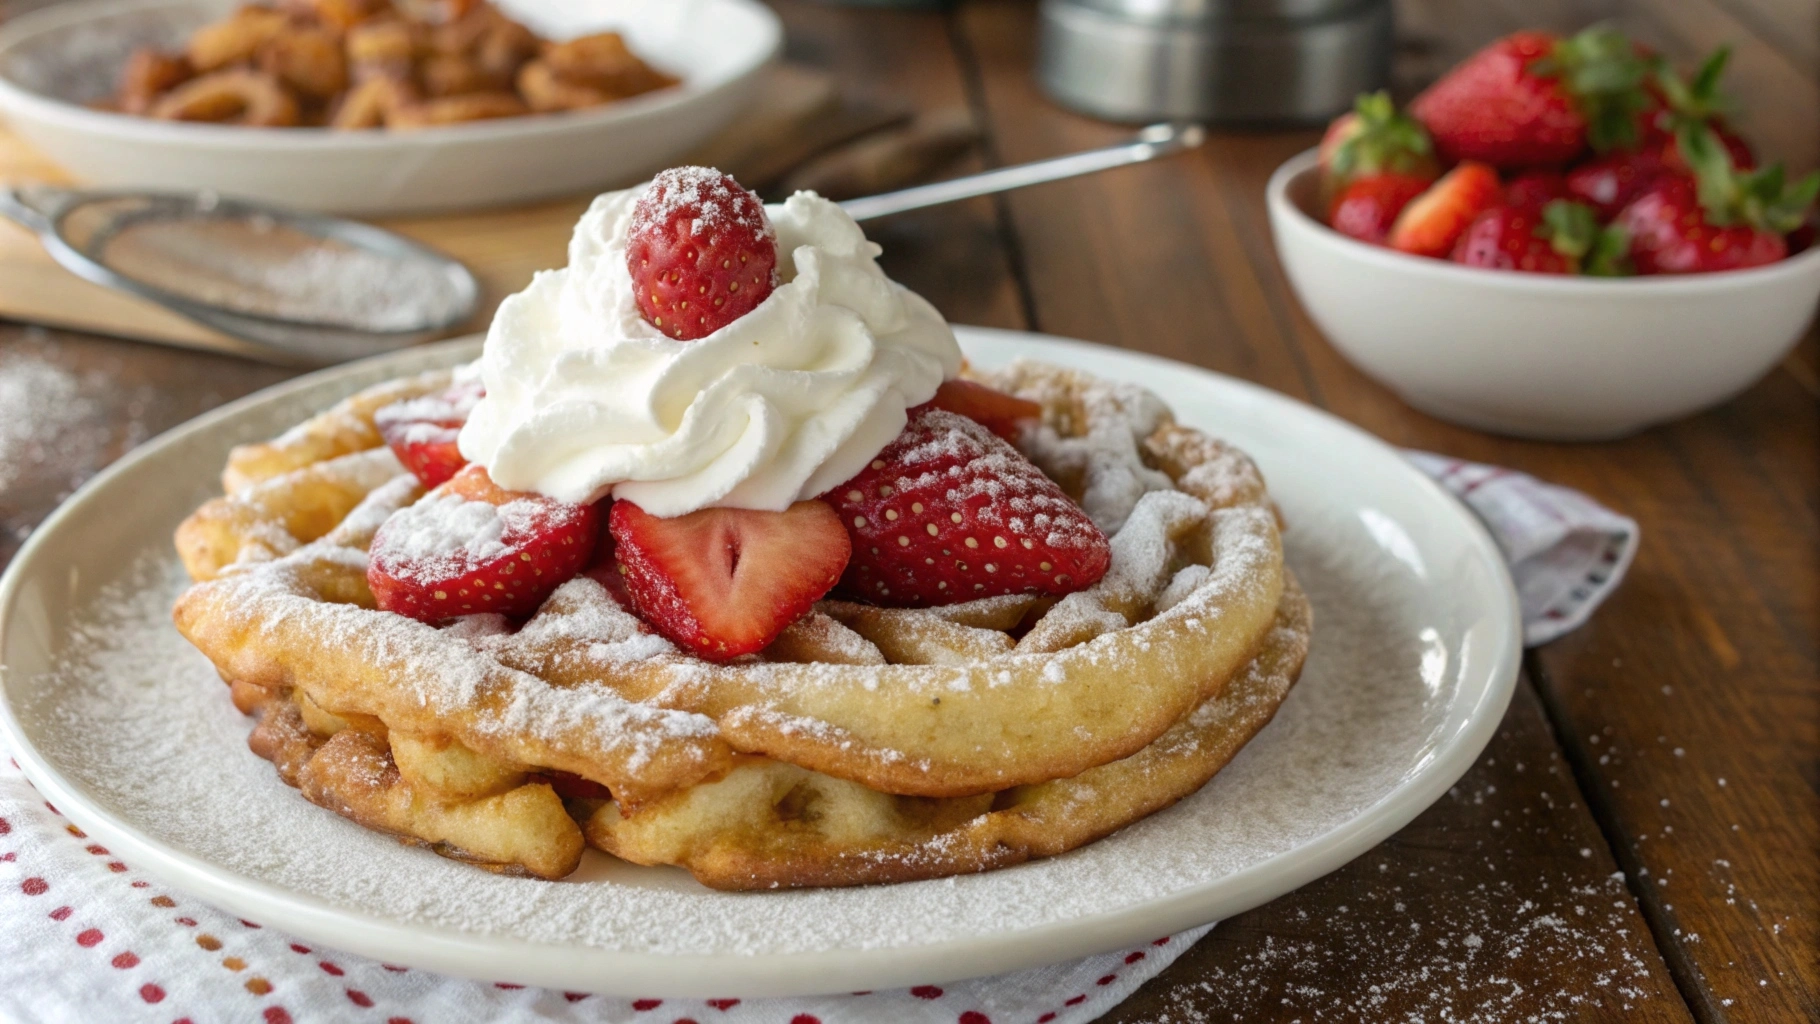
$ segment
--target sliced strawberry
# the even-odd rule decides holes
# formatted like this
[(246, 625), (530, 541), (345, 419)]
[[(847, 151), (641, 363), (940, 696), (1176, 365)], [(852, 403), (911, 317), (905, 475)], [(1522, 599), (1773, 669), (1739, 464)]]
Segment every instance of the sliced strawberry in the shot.
[(1098, 582), (1110, 563), (1106, 537), (1068, 496), (1019, 452), (970, 419), (926, 406), (913, 410), (908, 427), (858, 475), (824, 495), (852, 537), (852, 557), (842, 581), (843, 591), (874, 604), (913, 607), (949, 604), (982, 597), (1021, 593), (1061, 596)]
[(493, 483), (482, 466), (471, 465), (412, 505), (387, 518), (372, 541), (367, 578), (379, 608), (430, 623), (477, 613), (497, 613), (517, 618), (530, 616), (558, 586), (577, 575), (588, 562), (600, 530), (597, 506), (568, 504), (529, 493), (505, 491)]
[(972, 419), (1000, 437), (1013, 442), (1017, 440), (1023, 422), (1040, 419), (1043, 408), (1037, 403), (1016, 397), (970, 380), (954, 379), (943, 382), (928, 404)]
[(477, 380), (458, 384), (442, 392), (397, 402), (383, 407), (374, 414), (374, 425), (400, 461), (427, 488), (437, 487), (455, 475), (467, 462), (456, 447), (460, 431), (476, 403), (484, 396), (484, 388)]
[(1403, 208), (1386, 240), (1392, 248), (1418, 255), (1445, 257), (1451, 253), (1465, 229), (1478, 214), (1498, 204), (1502, 196), (1502, 187), (1496, 172), (1487, 165), (1468, 161), (1459, 165)]
[(848, 562), (849, 540), (833, 510), (819, 501), (799, 501), (782, 512), (711, 508), (668, 519), (653, 516), (627, 500), (615, 501), (609, 516), (609, 527), (628, 594), (637, 613), (658, 632), (691, 652), (710, 659), (725, 659), (762, 650), (834, 586)]
[(700, 339), (730, 324), (762, 302), (775, 289), (776, 240), (759, 198), (716, 169), (688, 165), (659, 172), (635, 203), (627, 246), (627, 266), (635, 286), (635, 300), (644, 319), (673, 339)]
[(1407, 205), (1429, 188), (1431, 181), (1423, 177), (1386, 173), (1356, 178), (1340, 190), (1329, 212), (1329, 224), (1338, 232), (1372, 244), (1384, 244), (1398, 216)]

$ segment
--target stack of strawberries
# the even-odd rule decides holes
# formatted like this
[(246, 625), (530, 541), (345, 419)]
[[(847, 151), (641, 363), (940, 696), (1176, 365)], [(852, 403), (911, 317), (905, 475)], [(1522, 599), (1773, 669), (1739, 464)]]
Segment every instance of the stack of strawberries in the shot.
[(1568, 39), (1526, 30), (1497, 41), (1455, 67), (1399, 113), (1386, 93), (1361, 96), (1354, 111), (1332, 122), (1320, 147), (1320, 167), (1329, 224), (1342, 234), (1402, 251), (1492, 269), (1609, 276), (1712, 272), (1771, 264), (1812, 243), (1814, 230), (1807, 218), (1820, 191), (1820, 172), (1791, 184), (1780, 165), (1759, 168), (1751, 147), (1728, 126), (1718, 86), (1729, 51), (1714, 52), (1690, 81), (1613, 28), (1598, 25)]
[[(1008, 594), (1064, 595), (1096, 583), (1110, 566), (1109, 542), (1080, 507), (1008, 442), (1042, 407), (976, 383), (952, 379), (928, 403), (909, 410), (905, 430), (850, 481), (780, 511), (712, 508), (663, 519), (626, 500), (573, 504), (497, 487), (482, 466), (468, 464), (457, 447), (459, 431), (482, 392), (478, 384), (459, 385), (435, 400), (402, 403), (379, 410), (374, 423), (403, 463), (431, 493), (386, 522), (372, 541), (368, 578), (378, 608), (433, 623), (482, 612), (524, 620), (561, 584), (585, 572), (655, 630), (689, 652), (717, 661), (757, 653), (837, 585), (843, 597), (891, 607), (927, 607)], [(626, 255), (643, 319), (683, 344), (705, 337), (749, 312), (775, 289), (776, 244), (759, 199), (726, 176), (719, 182), (738, 209), (713, 233), (693, 230), (703, 211), (667, 195), (661, 174), (636, 206)], [(425, 544), (425, 519), (441, 513), (436, 526), (449, 543)]]

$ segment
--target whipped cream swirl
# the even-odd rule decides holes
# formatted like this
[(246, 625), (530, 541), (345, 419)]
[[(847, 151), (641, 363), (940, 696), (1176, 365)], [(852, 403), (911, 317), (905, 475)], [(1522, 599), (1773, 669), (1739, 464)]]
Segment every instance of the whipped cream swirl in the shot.
[(492, 324), (478, 370), (487, 391), (459, 436), (461, 454), (485, 466), (497, 484), (570, 502), (592, 501), (610, 493), (665, 518), (712, 506), (775, 510), (822, 493), (851, 477), (902, 431), (908, 408), (929, 401), (942, 381), (958, 374), (962, 354), (944, 318), (925, 300), (887, 278), (875, 261), (881, 250), (838, 205), (806, 191), (766, 210), (777, 235), (779, 286), (751, 312), (711, 335), (692, 341), (670, 340), (640, 317), (625, 256), (629, 225), (640, 188), (599, 196), (575, 228), (566, 269), (540, 272), (525, 290), (504, 300)]

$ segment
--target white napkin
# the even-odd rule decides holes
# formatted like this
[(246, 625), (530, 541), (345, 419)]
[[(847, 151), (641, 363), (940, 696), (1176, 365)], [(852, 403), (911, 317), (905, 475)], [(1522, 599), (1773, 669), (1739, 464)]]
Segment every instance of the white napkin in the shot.
[(1083, 1024), (1105, 1013), (1187, 950), (1211, 925), (1116, 952), (996, 977), (886, 991), (807, 998), (748, 1000), (629, 999), (470, 981), (379, 962), (311, 945), (211, 908), (124, 863), (52, 810), (9, 757), (0, 752), (0, 1020), (52, 1024), (106, 1022), (298, 1024), (532, 1024), (677, 1024), (848, 1024), (853, 1021), (931, 1024)]
[(1539, 646), (1581, 626), (1620, 583), (1635, 557), (1641, 534), (1637, 523), (1602, 506), (1580, 492), (1550, 484), (1519, 472), (1418, 451), (1405, 452), (1410, 461), (1467, 505), (1484, 523), (1506, 557), (1521, 603), (1526, 646)]
[[(1083, 1024), (1108, 1011), (1187, 950), (1211, 925), (1133, 948), (1043, 968), (969, 981), (857, 994), (795, 999), (735, 1000), (628, 999), (472, 982), (317, 948), (226, 914), (164, 887), (119, 860), (53, 811), (8, 757), (0, 766), (0, 1019), (56, 1024), (81, 1021), (210, 1022), (428, 1024), (563, 1022), (574, 1024), (831, 1024), (874, 1021), (918, 1024)], [(1509, 561), (1521, 600), (1528, 645), (1544, 643), (1582, 624), (1624, 576), (1638, 546), (1638, 525), (1579, 494), (1517, 472), (1411, 451), (1410, 460), (1462, 500), (1484, 521)]]

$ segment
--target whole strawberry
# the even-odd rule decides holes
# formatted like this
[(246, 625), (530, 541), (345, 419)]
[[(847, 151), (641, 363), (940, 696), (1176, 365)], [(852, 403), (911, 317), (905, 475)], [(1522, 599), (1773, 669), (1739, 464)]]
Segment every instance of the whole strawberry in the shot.
[(1393, 174), (1431, 182), (1440, 172), (1429, 135), (1417, 120), (1397, 111), (1387, 91), (1360, 95), (1353, 110), (1332, 121), (1322, 140), (1318, 155), (1323, 198), (1330, 204), (1354, 180), (1384, 174)]
[(1691, 173), (1692, 167), (1681, 151), (1677, 138), (1686, 131), (1708, 128), (1725, 148), (1735, 168), (1749, 170), (1756, 167), (1755, 155), (1746, 141), (1729, 127), (1724, 116), (1732, 104), (1720, 90), (1719, 84), (1730, 55), (1730, 48), (1722, 46), (1705, 60), (1692, 79), (1684, 79), (1664, 63), (1657, 68), (1653, 85), (1659, 106), (1644, 117), (1641, 149), (1656, 155), (1666, 169)]
[(1397, 217), (1411, 201), (1428, 190), (1431, 183), (1428, 178), (1394, 173), (1384, 173), (1357, 177), (1344, 186), (1336, 196), (1329, 212), (1329, 225), (1341, 234), (1374, 244), (1385, 244)]
[(1504, 185), (1504, 203), (1509, 206), (1539, 211), (1552, 202), (1571, 197), (1566, 177), (1555, 171), (1531, 171), (1517, 175)]
[(1476, 160), (1502, 169), (1566, 164), (1590, 145), (1599, 151), (1635, 143), (1640, 115), (1652, 102), (1644, 85), (1651, 65), (1625, 36), (1610, 27), (1596, 26), (1566, 40), (1534, 30), (1515, 33), (1485, 47), (1444, 75), (1411, 103), (1410, 112), (1426, 126), (1440, 154), (1448, 160)]
[(627, 246), (627, 266), (635, 288), (635, 301), (644, 319), (671, 338), (693, 341), (716, 332), (753, 309), (774, 291), (777, 256), (775, 237), (758, 197), (712, 167), (686, 166), (660, 172), (640, 195), (634, 207)]
[(1787, 185), (1781, 165), (1741, 173), (1733, 167), (1729, 153), (1710, 127), (1692, 125), (1678, 134), (1677, 143), (1695, 170), (1695, 178), (1667, 174), (1618, 214), (1613, 223), (1629, 233), (1631, 258), (1640, 274), (1700, 273), (1749, 268), (1779, 261), (1789, 253), (1785, 234), (1800, 229), (1820, 192), (1820, 173), (1811, 174), (1797, 184)]
[(838, 513), (852, 540), (852, 554), (840, 586), (849, 595), (880, 605), (914, 607), (951, 604), (976, 598), (1021, 593), (1061, 596), (1097, 583), (1110, 564), (1106, 537), (1062, 490), (1011, 446), (967, 417), (929, 406), (913, 408), (907, 428), (860, 473), (822, 497)]
[(1602, 217), (1609, 219), (1647, 190), (1669, 170), (1665, 164), (1660, 146), (1635, 150), (1619, 150), (1594, 158), (1571, 169), (1566, 176), (1567, 190), (1572, 199), (1591, 205)]
[(1601, 228), (1591, 207), (1563, 200), (1554, 200), (1541, 207), (1500, 206), (1482, 213), (1471, 223), (1455, 248), (1452, 259), (1465, 265), (1500, 270), (1556, 274), (1588, 273), (1609, 277), (1619, 273), (1625, 241), (1621, 233)]

